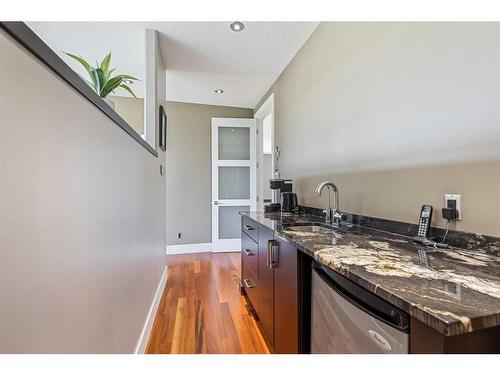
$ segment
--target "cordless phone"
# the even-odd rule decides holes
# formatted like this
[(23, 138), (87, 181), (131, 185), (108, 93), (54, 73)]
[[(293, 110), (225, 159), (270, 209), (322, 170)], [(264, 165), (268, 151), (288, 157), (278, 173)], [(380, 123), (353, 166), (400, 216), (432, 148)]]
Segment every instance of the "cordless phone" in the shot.
[(427, 238), (429, 233), (431, 223), (433, 207), (429, 205), (423, 205), (421, 209), (417, 237)]
[[(451, 247), (443, 242), (438, 242), (428, 238), (431, 223), (433, 208), (429, 205), (423, 205), (421, 210), (417, 235), (414, 239), (414, 241), (428, 247), (433, 247), (434, 249), (441, 248), (449, 248)], [(426, 266), (426, 260), (423, 264)]]

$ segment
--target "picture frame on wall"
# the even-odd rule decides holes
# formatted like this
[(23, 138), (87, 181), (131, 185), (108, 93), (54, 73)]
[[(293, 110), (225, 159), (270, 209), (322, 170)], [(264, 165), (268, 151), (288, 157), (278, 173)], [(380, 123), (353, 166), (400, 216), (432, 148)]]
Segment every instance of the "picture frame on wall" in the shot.
[(159, 146), (162, 151), (166, 151), (166, 143), (167, 123), (167, 115), (163, 106), (161, 105), (160, 104), (159, 111)]

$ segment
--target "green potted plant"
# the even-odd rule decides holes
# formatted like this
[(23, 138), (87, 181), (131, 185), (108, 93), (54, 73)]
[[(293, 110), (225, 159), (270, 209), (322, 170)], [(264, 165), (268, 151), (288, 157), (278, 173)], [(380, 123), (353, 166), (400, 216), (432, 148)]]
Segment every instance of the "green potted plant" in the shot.
[(81, 76), (90, 87), (114, 109), (114, 103), (106, 97), (110, 94), (114, 92), (118, 87), (122, 88), (129, 92), (133, 97), (137, 98), (137, 97), (129, 85), (133, 84), (133, 81), (137, 81), (138, 79), (130, 75), (122, 74), (111, 76), (115, 69), (116, 68), (110, 69), (111, 56), (111, 52), (104, 58), (100, 64), (96, 60), (96, 66), (91, 66), (83, 57), (70, 53), (64, 52), (65, 54), (79, 62), (84, 68), (90, 78), (90, 81)]

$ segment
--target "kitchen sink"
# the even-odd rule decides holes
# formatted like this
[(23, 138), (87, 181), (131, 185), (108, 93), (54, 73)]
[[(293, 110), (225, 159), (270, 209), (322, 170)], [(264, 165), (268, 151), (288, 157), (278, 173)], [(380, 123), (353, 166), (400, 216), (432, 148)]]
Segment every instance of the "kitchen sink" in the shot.
[(316, 225), (305, 225), (301, 226), (291, 226), (286, 229), (302, 232), (315, 233), (331, 233), (332, 229), (327, 227)]
[(297, 224), (286, 226), (286, 229), (290, 229), (292, 230), (310, 233), (321, 233), (328, 234), (334, 231), (346, 232), (351, 230), (356, 227), (353, 224), (344, 222), (340, 224), (340, 226), (335, 225), (331, 226), (327, 224), (314, 222), (314, 223), (301, 224)]

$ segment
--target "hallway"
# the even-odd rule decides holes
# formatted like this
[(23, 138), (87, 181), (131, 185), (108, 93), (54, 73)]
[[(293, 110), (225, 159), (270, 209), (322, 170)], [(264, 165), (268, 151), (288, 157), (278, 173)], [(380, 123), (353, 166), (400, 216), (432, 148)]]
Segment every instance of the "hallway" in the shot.
[(238, 285), (240, 272), (240, 253), (196, 253), (198, 254), (168, 255), (168, 278), (149, 341), (147, 353), (178, 354), (206, 353), (261, 354), (269, 352), (255, 321), (246, 310), (244, 298), (239, 295)]

